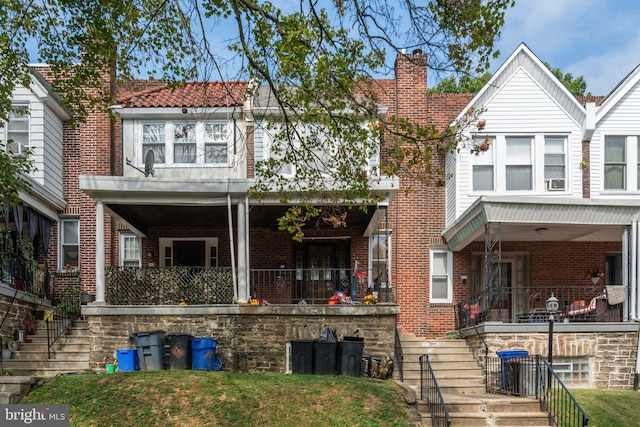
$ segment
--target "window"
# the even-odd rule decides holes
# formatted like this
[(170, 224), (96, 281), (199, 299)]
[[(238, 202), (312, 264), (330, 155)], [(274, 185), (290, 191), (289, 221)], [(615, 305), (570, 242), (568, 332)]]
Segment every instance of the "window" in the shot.
[(29, 131), (30, 127), (29, 122), (29, 112), (28, 107), (13, 106), (16, 110), (9, 113), (9, 120), (0, 130), (0, 138), (5, 144), (5, 150), (12, 155), (25, 155), (29, 147)]
[(78, 270), (79, 266), (79, 219), (65, 219), (60, 222), (60, 241), (61, 255), (59, 259), (61, 263), (60, 270), (69, 268)]
[(553, 363), (553, 368), (555, 372), (565, 385), (570, 386), (590, 386), (589, 373), (589, 366), (588, 359), (584, 357), (579, 358), (554, 358)]
[(532, 190), (533, 175), (532, 160), (532, 137), (506, 137), (506, 166), (505, 170), (506, 186), (506, 190)]
[(172, 266), (205, 267), (217, 267), (219, 259), (218, 243), (218, 239), (214, 237), (208, 238), (160, 238), (159, 242), (161, 259), (160, 260), (161, 266), (165, 267)]
[(142, 124), (142, 160), (149, 149), (154, 152), (156, 164), (197, 165), (227, 165), (229, 160), (229, 125), (227, 121), (203, 121), (185, 122), (168, 122), (146, 123)]
[(165, 157), (166, 144), (165, 143), (165, 123), (155, 123), (153, 124), (143, 124), (142, 143), (143, 152), (142, 156), (143, 160), (149, 150), (153, 151), (155, 164), (163, 164), (166, 162)]
[(606, 253), (605, 256), (604, 285), (622, 285), (622, 253)]
[(174, 163), (196, 163), (196, 133), (195, 124), (179, 123), (173, 123), (174, 131), (173, 138), (174, 148)]
[(141, 249), (140, 238), (130, 233), (120, 233), (120, 244), (119, 248), (120, 256), (120, 266), (127, 267), (141, 267)]
[(622, 190), (626, 189), (626, 138), (623, 136), (605, 136), (605, 142), (604, 165), (604, 189), (617, 189)]
[(205, 163), (209, 163), (226, 164), (228, 160), (228, 135), (227, 124), (225, 123), (206, 122), (205, 125), (204, 141), (205, 147)]
[(369, 282), (370, 286), (378, 285), (381, 287), (386, 287), (388, 282), (388, 274), (390, 263), (390, 252), (389, 247), (390, 241), (390, 237), (388, 233), (381, 233), (377, 234), (373, 234), (370, 238), (369, 263), (370, 267)]
[(430, 259), (431, 270), (430, 303), (450, 303), (452, 296), (452, 284), (451, 280), (452, 272), (452, 260), (451, 253), (445, 248), (431, 248), (431, 261)]
[(485, 137), (485, 138), (474, 140), (474, 147), (483, 147), (480, 151), (472, 156), (473, 191), (492, 191), (495, 189), (494, 178), (494, 172), (493, 159), (495, 151), (495, 137)]
[(544, 175), (545, 182), (551, 179), (565, 179), (566, 177), (565, 171), (566, 167), (565, 146), (566, 137), (550, 136), (545, 136)]

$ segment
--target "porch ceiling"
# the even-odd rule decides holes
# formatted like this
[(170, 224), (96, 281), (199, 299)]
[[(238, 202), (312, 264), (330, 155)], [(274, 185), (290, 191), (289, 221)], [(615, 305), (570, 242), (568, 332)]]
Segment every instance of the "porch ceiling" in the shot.
[(501, 239), (511, 241), (620, 241), (625, 227), (640, 218), (640, 202), (627, 200), (603, 201), (588, 199), (570, 199), (566, 198), (553, 200), (527, 197), (490, 197), (482, 196), (473, 205), (450, 226), (441, 233), (447, 241), (450, 249), (456, 251), (461, 250), (473, 241), (484, 241), (485, 224), (500, 224)]
[[(227, 206), (195, 206), (112, 204), (106, 206), (114, 215), (137, 230), (146, 235), (150, 227), (197, 227), (201, 228), (227, 226), (228, 222), (228, 213)], [(249, 227), (278, 229), (278, 220), (287, 210), (288, 206), (272, 206), (250, 205), (249, 210)], [(364, 229), (369, 223), (375, 210), (373, 207), (366, 214), (358, 209), (348, 210), (347, 221), (347, 226), (360, 226)], [(237, 207), (232, 205), (232, 222), (237, 222)]]

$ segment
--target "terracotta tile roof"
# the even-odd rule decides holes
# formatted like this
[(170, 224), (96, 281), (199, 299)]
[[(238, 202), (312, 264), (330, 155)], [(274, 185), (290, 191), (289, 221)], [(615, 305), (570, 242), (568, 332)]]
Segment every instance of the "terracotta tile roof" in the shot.
[(183, 107), (220, 107), (239, 106), (243, 105), (245, 93), (249, 82), (232, 81), (234, 82), (191, 82), (179, 87), (172, 88), (167, 85), (151, 88), (119, 97), (117, 102), (127, 108), (137, 108), (150, 107), (160, 108)]

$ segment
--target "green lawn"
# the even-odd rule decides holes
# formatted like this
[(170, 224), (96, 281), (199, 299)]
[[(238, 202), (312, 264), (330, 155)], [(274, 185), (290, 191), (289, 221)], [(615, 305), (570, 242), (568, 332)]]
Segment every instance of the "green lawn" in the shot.
[(22, 403), (70, 404), (71, 426), (190, 426), (271, 426), (276, 427), (323, 426), (410, 426), (409, 406), (405, 404), (394, 382), (355, 377), (269, 374), (239, 374), (207, 371), (176, 370), (172, 371), (145, 371), (126, 373), (61, 376), (31, 392)]
[(640, 392), (636, 392), (631, 390), (604, 390), (582, 389), (572, 389), (571, 392), (589, 417), (589, 427), (640, 427)]

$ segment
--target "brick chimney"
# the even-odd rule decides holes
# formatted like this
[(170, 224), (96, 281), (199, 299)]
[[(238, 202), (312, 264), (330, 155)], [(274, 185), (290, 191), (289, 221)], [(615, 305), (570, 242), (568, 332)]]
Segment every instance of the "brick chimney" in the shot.
[(427, 56), (420, 50), (416, 50), (410, 54), (398, 54), (395, 63), (395, 72), (396, 78), (395, 97), (397, 105), (397, 115), (424, 123), (426, 122), (427, 91)]

